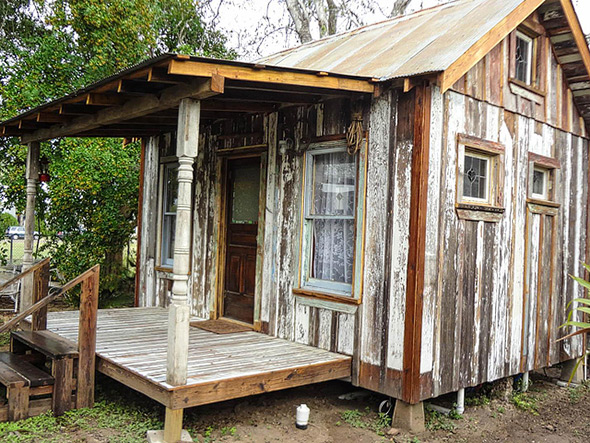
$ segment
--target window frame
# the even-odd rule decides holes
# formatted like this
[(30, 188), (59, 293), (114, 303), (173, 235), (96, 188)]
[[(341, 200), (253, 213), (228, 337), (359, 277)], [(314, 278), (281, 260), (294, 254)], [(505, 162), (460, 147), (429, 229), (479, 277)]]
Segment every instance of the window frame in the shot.
[[(529, 152), (528, 157), (529, 163), (528, 186), (527, 197), (530, 202), (555, 206), (559, 206), (556, 202), (556, 197), (558, 193), (559, 174), (561, 166), (560, 162), (553, 157), (549, 157), (534, 153)], [(534, 171), (543, 171), (545, 174), (544, 195), (538, 194), (533, 191)]]
[(167, 203), (167, 178), (170, 170), (177, 168), (178, 170), (179, 164), (176, 157), (160, 162), (160, 188), (159, 192), (160, 196), (160, 201), (158, 206), (159, 212), (159, 224), (158, 228), (159, 236), (159, 247), (158, 262), (160, 267), (167, 268), (172, 268), (174, 264), (173, 258), (167, 258), (170, 251), (170, 244), (167, 233), (165, 230), (166, 225), (165, 218), (174, 215), (174, 224), (176, 221), (177, 212), (166, 212), (165, 210)]
[[(313, 179), (313, 161), (315, 156), (337, 152), (346, 152), (347, 148), (345, 140), (311, 143), (305, 153), (303, 162), (304, 166), (302, 192), (301, 231), (300, 245), (299, 288), (294, 288), (293, 292), (298, 295), (315, 296), (333, 299), (338, 301), (359, 303), (362, 290), (362, 263), (359, 252), (363, 250), (364, 232), (364, 218), (366, 167), (366, 140), (363, 141), (361, 151), (355, 155), (355, 191), (354, 216), (315, 216), (311, 214), (312, 200), (311, 196)], [(352, 260), (352, 280), (351, 284), (311, 278), (313, 231), (314, 220), (331, 218), (354, 220), (354, 234)]]
[[(505, 147), (500, 143), (475, 137), (465, 134), (457, 134), (456, 188), (456, 211), (459, 218), (467, 220), (485, 220), (491, 222), (498, 222), (503, 218), (504, 210), (504, 184), (505, 166), (504, 161)], [(488, 161), (487, 200), (482, 200), (463, 196), (464, 186), (463, 180), (464, 172), (464, 160), (466, 154), (487, 157)]]

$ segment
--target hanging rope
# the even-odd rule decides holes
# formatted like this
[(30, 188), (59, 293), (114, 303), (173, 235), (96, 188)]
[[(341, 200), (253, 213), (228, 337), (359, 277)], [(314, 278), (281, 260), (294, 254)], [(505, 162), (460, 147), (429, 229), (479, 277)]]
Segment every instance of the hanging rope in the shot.
[(347, 144), (347, 150), (350, 156), (357, 154), (360, 150), (363, 139), (363, 122), (361, 113), (353, 113), (352, 120), (350, 125), (347, 130), (346, 136)]

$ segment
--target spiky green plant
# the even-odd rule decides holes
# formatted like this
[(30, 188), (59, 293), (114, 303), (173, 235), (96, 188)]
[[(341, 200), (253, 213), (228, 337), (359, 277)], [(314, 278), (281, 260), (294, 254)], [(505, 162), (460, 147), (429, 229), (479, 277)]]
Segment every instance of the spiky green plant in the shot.
[[(569, 302), (566, 308), (569, 312), (568, 313), (567, 321), (559, 327), (564, 328), (572, 327), (577, 328), (575, 331), (568, 334), (556, 341), (561, 341), (580, 335), (590, 333), (590, 323), (585, 321), (574, 320), (574, 314), (580, 313), (583, 319), (585, 314), (590, 315), (590, 298), (586, 297), (582, 298), (577, 298)], [(584, 279), (570, 274), (571, 278), (588, 291), (590, 291), (590, 282)], [(571, 381), (579, 366), (582, 362), (583, 364), (584, 356), (577, 360), (577, 362), (569, 381)], [(590, 273), (590, 265), (583, 263), (584, 268)], [(573, 306), (574, 302), (578, 305)]]

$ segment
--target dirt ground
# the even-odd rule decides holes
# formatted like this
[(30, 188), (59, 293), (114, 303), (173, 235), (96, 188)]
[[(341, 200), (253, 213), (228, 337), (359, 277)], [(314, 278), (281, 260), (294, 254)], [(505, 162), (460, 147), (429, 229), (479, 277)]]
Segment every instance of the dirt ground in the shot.
[[(334, 442), (352, 442), (363, 443), (384, 441), (407, 442), (589, 442), (590, 388), (584, 387), (575, 390), (568, 388), (560, 388), (543, 375), (535, 373), (530, 392), (525, 395), (517, 396), (515, 401), (525, 410), (519, 409), (512, 401), (489, 400), (486, 396), (469, 397), (468, 403), (482, 403), (467, 407), (463, 418), (454, 420), (437, 414), (427, 413), (428, 431), (414, 435), (393, 430), (389, 426), (379, 427), (378, 405), (384, 398), (367, 393), (353, 400), (340, 400), (339, 395), (358, 391), (346, 383), (333, 382), (224, 403), (213, 406), (205, 406), (189, 410), (186, 417), (187, 424), (198, 433), (199, 441), (216, 441), (281, 442), (285, 441), (307, 443)], [(311, 410), (309, 429), (304, 431), (294, 428), (295, 407), (301, 403), (306, 403)], [(228, 435), (228, 429), (235, 431), (233, 436)]]
[[(378, 413), (378, 407), (385, 397), (355, 388), (348, 383), (336, 381), (230, 401), (186, 410), (184, 424), (195, 440), (204, 443), (229, 442), (362, 443), (391, 441), (400, 443), (439, 442), (590, 442), (590, 385), (573, 388), (560, 388), (552, 381), (559, 371), (550, 370), (543, 373), (533, 373), (531, 389), (525, 394), (511, 394), (504, 400), (498, 399), (485, 387), (467, 392), (466, 409), (463, 417), (450, 418), (437, 413), (427, 412), (427, 432), (414, 435), (392, 429), (388, 422), (389, 417)], [(163, 425), (163, 406), (103, 376), (97, 378), (97, 406), (92, 410), (73, 411), (58, 419), (48, 415), (10, 424), (0, 424), (0, 441), (15, 442), (144, 442), (147, 429), (161, 429)], [(304, 402), (311, 410), (308, 430), (297, 430), (294, 425), (296, 407)], [(440, 404), (450, 406), (454, 397), (435, 400)], [(0, 315), (0, 323), (11, 315)], [(0, 337), (6, 349), (7, 337)]]

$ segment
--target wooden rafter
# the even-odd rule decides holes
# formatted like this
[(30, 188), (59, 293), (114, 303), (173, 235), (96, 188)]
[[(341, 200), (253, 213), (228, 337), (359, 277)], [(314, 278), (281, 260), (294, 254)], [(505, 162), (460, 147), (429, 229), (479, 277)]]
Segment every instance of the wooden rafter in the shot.
[(223, 88), (223, 79), (217, 78), (195, 80), (189, 84), (172, 86), (162, 91), (160, 95), (148, 95), (129, 100), (123, 105), (103, 109), (91, 115), (76, 118), (70, 122), (62, 125), (57, 125), (50, 128), (37, 130), (33, 133), (22, 135), (22, 143), (28, 143), (34, 141), (39, 141), (67, 136), (73, 136), (86, 133), (108, 125), (127, 120), (140, 117), (176, 106), (184, 98), (190, 97), (204, 99), (220, 93)]

